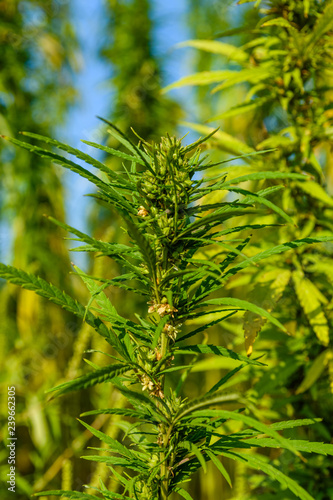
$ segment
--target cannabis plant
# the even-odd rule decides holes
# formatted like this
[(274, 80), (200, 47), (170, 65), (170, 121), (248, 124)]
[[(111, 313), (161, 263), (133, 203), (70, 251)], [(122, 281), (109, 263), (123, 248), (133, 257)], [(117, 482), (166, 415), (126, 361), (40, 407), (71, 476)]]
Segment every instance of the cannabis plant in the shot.
[[(303, 453), (333, 454), (333, 445), (285, 439), (278, 431), (315, 423), (316, 419), (277, 422), (268, 426), (249, 415), (248, 402), (242, 395), (224, 390), (223, 386), (237, 372), (249, 365), (264, 366), (264, 360), (252, 359), (223, 346), (209, 343), (209, 328), (244, 311), (256, 313), (270, 321), (276, 329), (287, 329), (264, 308), (247, 301), (227, 296), (224, 288), (229, 279), (251, 266), (260, 266), (261, 260), (316, 242), (322, 246), (331, 237), (305, 238), (286, 242), (249, 256), (245, 252), (253, 231), (270, 230), (267, 224), (252, 224), (252, 218), (267, 211), (276, 213), (285, 222), (291, 223), (290, 217), (268, 199), (272, 194), (283, 189), (283, 185), (268, 186), (254, 193), (238, 186), (245, 182), (258, 179), (309, 182), (304, 174), (263, 171), (228, 180), (225, 174), (214, 176), (205, 173), (215, 166), (201, 151), (208, 136), (184, 147), (179, 139), (167, 136), (158, 144), (149, 144), (142, 140), (136, 145), (110, 123), (109, 133), (128, 149), (128, 154), (89, 141), (90, 146), (119, 157), (124, 161), (124, 171), (114, 172), (100, 161), (76, 149), (51, 139), (30, 133), (24, 135), (45, 142), (76, 157), (99, 170), (101, 177), (56, 152), (10, 138), (11, 142), (75, 172), (92, 182), (98, 189), (94, 196), (121, 215), (130, 241), (129, 245), (98, 240), (54, 219), (52, 221), (71, 233), (84, 245), (79, 250), (109, 257), (119, 265), (122, 274), (111, 279), (89, 275), (75, 266), (75, 270), (90, 292), (91, 298), (86, 307), (65, 293), (38, 277), (6, 265), (0, 265), (0, 276), (11, 282), (31, 290), (66, 309), (93, 327), (105, 340), (105, 353), (111, 361), (102, 367), (88, 361), (93, 370), (76, 379), (61, 384), (50, 390), (57, 396), (96, 385), (111, 382), (126, 399), (127, 407), (92, 410), (84, 413), (82, 417), (99, 414), (121, 416), (118, 422), (123, 434), (122, 441), (116, 440), (82, 420), (82, 425), (108, 446), (108, 457), (95, 452), (82, 458), (107, 464), (113, 477), (119, 482), (118, 492), (109, 491), (102, 481), (94, 494), (70, 491), (49, 491), (48, 494), (76, 499), (116, 499), (165, 500), (174, 492), (186, 499), (192, 498), (184, 486), (200, 468), (206, 470), (207, 462), (212, 462), (229, 484), (232, 480), (219, 457), (227, 457), (263, 472), (304, 500), (312, 498), (302, 487), (275, 467), (260, 453), (250, 451), (268, 447), (286, 449), (298, 457)], [(183, 387), (200, 355), (229, 357), (238, 365), (205, 392), (193, 399), (184, 398)], [(137, 294), (146, 303), (147, 315), (143, 317), (133, 310), (125, 318), (119, 314), (104, 292), (109, 287), (119, 287)], [(207, 196), (223, 190), (238, 193), (238, 200), (206, 203)], [(244, 427), (231, 433), (228, 421), (237, 421)], [(203, 326), (193, 329), (193, 321), (198, 318), (207, 318)], [(208, 260), (203, 257), (205, 250), (214, 248), (214, 257)]]

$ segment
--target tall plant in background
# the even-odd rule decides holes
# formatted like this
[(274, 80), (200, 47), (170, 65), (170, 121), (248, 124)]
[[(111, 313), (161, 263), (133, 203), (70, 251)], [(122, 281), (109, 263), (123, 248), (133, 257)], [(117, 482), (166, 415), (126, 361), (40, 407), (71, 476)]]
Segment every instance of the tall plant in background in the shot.
[[(0, 78), (1, 96), (0, 109), (1, 129), (4, 134), (26, 128), (37, 133), (43, 130), (53, 131), (56, 124), (63, 120), (66, 109), (75, 97), (71, 75), (73, 71), (75, 42), (71, 26), (66, 20), (68, 10), (66, 4), (56, 10), (52, 2), (26, 2), (15, 0), (1, 5), (1, 47), (0, 60), (2, 69)], [(57, 271), (65, 266), (65, 251), (59, 249), (57, 258), (61, 260), (61, 264), (45, 262), (44, 249), (52, 246), (52, 236), (49, 229), (42, 228), (40, 222), (43, 209), (52, 209), (55, 215), (63, 218), (62, 197), (62, 190), (59, 177), (52, 168), (42, 174), (43, 161), (39, 160), (32, 161), (31, 157), (24, 152), (15, 152), (2, 144), (1, 148), (2, 180), (2, 201), (12, 218), (16, 218), (13, 237), (14, 259), (18, 265), (44, 265), (42, 273), (60, 282), (62, 277), (56, 276)], [(20, 190), (15, 189), (20, 183)]]
[[(114, 107), (111, 114), (113, 121), (117, 122), (123, 131), (130, 133), (131, 127), (146, 140), (154, 139), (156, 140), (168, 130), (174, 130), (181, 113), (179, 105), (169, 98), (160, 94), (162, 73), (161, 61), (153, 50), (154, 42), (153, 24), (151, 20), (151, 4), (149, 0), (136, 0), (124, 1), (108, 0), (106, 4), (110, 17), (109, 29), (110, 37), (106, 42), (102, 52), (107, 61), (111, 63), (114, 73), (112, 80), (112, 87), (115, 92)], [(125, 32), (123, 26), (127, 27)]]
[[(76, 96), (72, 84), (72, 75), (75, 68), (74, 52), (76, 48), (75, 36), (68, 20), (68, 6), (65, 2), (9, 0), (0, 4), (0, 128), (3, 133), (13, 134), (23, 128), (39, 133), (54, 133), (56, 127), (64, 118), (66, 110)], [(54, 424), (53, 413), (42, 409), (41, 400), (48, 380), (59, 378), (59, 370), (63, 371), (72, 349), (71, 345), (77, 326), (69, 315), (55, 307), (43, 308), (35, 295), (26, 290), (21, 290), (1, 284), (1, 348), (0, 361), (3, 373), (3, 395), (7, 385), (16, 384), (19, 401), (19, 439), (25, 444), (18, 452), (17, 462), (18, 484), (18, 498), (24, 498), (32, 493), (31, 484), (26, 479), (41, 477), (53, 462), (57, 442), (62, 448), (66, 441)], [(71, 288), (69, 277), (70, 261), (66, 247), (59, 237), (59, 229), (48, 224), (43, 214), (47, 213), (64, 221), (64, 208), (63, 189), (59, 173), (53, 166), (45, 169), (45, 162), (39, 158), (32, 158), (26, 151), (13, 149), (3, 142), (0, 146), (0, 174), (1, 224), (6, 224), (12, 243), (10, 251), (6, 248), (10, 263), (34, 272), (62, 287)], [(5, 483), (1, 483), (1, 496), (7, 496)], [(6, 474), (5, 467), (0, 470)], [(2, 246), (1, 253), (6, 251)]]
[[(312, 498), (304, 489), (254, 452), (244, 454), (244, 448), (281, 447), (299, 456), (301, 452), (333, 453), (333, 445), (285, 440), (277, 431), (315, 422), (315, 420), (281, 422), (268, 426), (247, 415), (242, 407), (248, 403), (241, 396), (223, 391), (223, 386), (230, 377), (246, 366), (262, 364), (223, 347), (208, 343), (207, 328), (245, 310), (261, 315), (285, 332), (285, 327), (267, 311), (247, 301), (221, 295), (221, 291), (230, 278), (267, 258), (313, 243), (330, 241), (332, 237), (306, 238), (281, 244), (249, 257), (244, 253), (249, 237), (234, 240), (234, 233), (260, 230), (268, 225), (251, 224), (258, 211), (256, 205), (267, 206), (289, 222), (290, 217), (266, 198), (283, 186), (269, 187), (254, 193), (235, 187), (241, 183), (257, 179), (289, 179), (301, 182), (310, 182), (305, 175), (294, 173), (262, 172), (227, 180), (225, 174), (197, 179), (197, 174), (215, 166), (205, 158), (200, 158), (200, 146), (209, 136), (184, 148), (176, 138), (163, 138), (160, 144), (135, 146), (112, 124), (109, 132), (127, 148), (127, 153), (112, 151), (130, 164), (122, 173), (116, 173), (90, 156), (57, 141), (31, 133), (24, 135), (46, 142), (82, 159), (106, 174), (108, 180), (102, 180), (71, 160), (54, 152), (13, 139), (9, 141), (76, 172), (93, 182), (99, 190), (97, 196), (122, 216), (132, 243), (127, 245), (97, 240), (54, 219), (56, 224), (68, 230), (84, 244), (82, 250), (110, 257), (121, 265), (124, 273), (112, 279), (90, 276), (76, 268), (92, 297), (86, 308), (68, 295), (40, 278), (10, 266), (0, 265), (0, 276), (15, 284), (34, 291), (84, 320), (96, 330), (113, 349), (112, 362), (102, 367), (89, 362), (94, 370), (75, 380), (59, 385), (52, 390), (59, 395), (111, 381), (132, 407), (94, 410), (84, 415), (115, 414), (125, 418), (118, 423), (124, 434), (123, 442), (114, 439), (84, 422), (84, 426), (109, 446), (109, 456), (89, 455), (87, 459), (106, 462), (122, 489), (120, 493), (109, 492), (102, 482), (96, 493), (108, 499), (164, 500), (174, 491), (186, 499), (193, 498), (182, 486), (201, 467), (206, 469), (206, 462), (212, 461), (229, 483), (231, 479), (218, 457), (222, 455), (260, 469), (304, 500)], [(194, 400), (183, 397), (183, 386), (200, 354), (228, 357), (242, 363), (220, 380), (204, 394)], [(119, 314), (103, 291), (110, 286), (124, 287), (144, 298), (148, 305), (148, 318), (133, 311), (126, 317)], [(241, 201), (206, 204), (207, 195), (231, 188), (242, 196)], [(215, 317), (199, 329), (184, 329), (184, 324), (198, 317), (213, 313)], [(89, 500), (100, 496), (69, 491), (50, 491), (52, 495)], [(204, 247), (218, 248), (212, 260), (197, 259), (197, 255)], [(230, 419), (244, 424), (247, 428), (232, 434), (225, 425)], [(203, 336), (205, 341), (188, 344), (188, 339)], [(120, 475), (115, 466), (122, 466), (126, 471)], [(249, 218), (247, 224), (236, 222), (245, 217)], [(182, 371), (181, 377), (174, 378), (173, 372)], [(221, 404), (223, 409), (208, 409)]]
[[(332, 162), (329, 148), (332, 135), (331, 91), (332, 65), (331, 59), (333, 19), (333, 2), (298, 2), (287, 0), (260, 2), (259, 22), (247, 28), (249, 39), (246, 44), (234, 46), (211, 40), (194, 40), (187, 44), (206, 51), (228, 55), (234, 65), (186, 77), (175, 85), (215, 83), (212, 91), (215, 95), (244, 87), (238, 94), (244, 96), (239, 103), (226, 109), (222, 98), (224, 110), (209, 119), (213, 121), (223, 119), (229, 130), (243, 131), (242, 138), (251, 144), (242, 148), (278, 148), (269, 157), (271, 170), (285, 172), (308, 172), (313, 177), (310, 183), (291, 182), (278, 203), (288, 213), (294, 216), (297, 227), (288, 226), (279, 230), (281, 240), (291, 237), (304, 237), (311, 233), (328, 234), (332, 232)], [(332, 328), (332, 249), (328, 247), (296, 252), (290, 260), (276, 259), (277, 271), (267, 266), (265, 270), (250, 275), (242, 283), (258, 283), (252, 288), (251, 297), (271, 310), (275, 307), (276, 297), (284, 297), (278, 313), (293, 334), (281, 344), (275, 342), (267, 329), (262, 332), (263, 341), (270, 339), (269, 353), (276, 361), (284, 359), (284, 366), (273, 366), (270, 379), (259, 381), (255, 388), (260, 398), (266, 393), (281, 397), (283, 391), (295, 416), (316, 414), (325, 418), (325, 425), (316, 428), (317, 435), (331, 439), (333, 429), (331, 425), (333, 356), (330, 343)], [(324, 498), (333, 491), (329, 462), (313, 460), (311, 473), (297, 472), (316, 498)], [(243, 324), (250, 354), (255, 339), (265, 323), (265, 319), (247, 313)], [(272, 399), (270, 409), (281, 414), (282, 410), (277, 399)], [(314, 479), (318, 466), (324, 471), (319, 482)], [(266, 165), (258, 161), (256, 168), (265, 169)], [(287, 468), (291, 459), (283, 457)], [(266, 349), (264, 341), (257, 347)], [(242, 291), (235, 291), (237, 297), (242, 296)], [(219, 141), (218, 147), (224, 148), (223, 142)], [(204, 131), (210, 128), (198, 126)]]

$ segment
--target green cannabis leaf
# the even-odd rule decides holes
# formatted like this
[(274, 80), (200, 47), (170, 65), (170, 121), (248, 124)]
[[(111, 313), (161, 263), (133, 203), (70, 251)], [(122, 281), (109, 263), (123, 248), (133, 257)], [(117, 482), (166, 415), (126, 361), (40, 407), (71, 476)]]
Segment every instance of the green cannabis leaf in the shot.
[[(244, 311), (266, 318), (276, 330), (287, 331), (286, 327), (267, 310), (251, 302), (226, 295), (225, 283), (244, 270), (278, 254), (318, 242), (332, 241), (329, 236), (309, 237), (288, 242), (248, 255), (246, 250), (251, 237), (246, 232), (269, 231), (273, 224), (248, 224), (251, 218), (269, 211), (289, 223), (294, 221), (266, 197), (284, 186), (270, 187), (254, 192), (234, 186), (247, 181), (291, 179), (306, 183), (306, 176), (296, 173), (286, 174), (264, 171), (230, 179), (223, 172), (217, 178), (201, 177), (200, 172), (212, 166), (201, 154), (201, 147), (216, 131), (188, 146), (183, 146), (180, 140), (167, 136), (158, 145), (141, 141), (137, 147), (110, 123), (109, 132), (129, 150), (128, 154), (94, 144), (89, 144), (132, 164), (126, 175), (113, 173), (102, 163), (72, 147), (41, 136), (26, 134), (80, 159), (107, 175), (103, 181), (89, 171), (57, 153), (14, 139), (8, 139), (13, 143), (76, 172), (91, 181), (99, 190), (98, 195), (123, 217), (129, 243), (122, 244), (98, 240), (54, 219), (49, 220), (75, 236), (76, 240), (86, 244), (80, 249), (115, 260), (126, 272), (110, 279), (90, 276), (75, 266), (75, 271), (87, 287), (90, 297), (86, 307), (40, 278), (9, 266), (0, 265), (0, 276), (13, 283), (29, 289), (68, 310), (92, 326), (111, 345), (113, 362), (101, 368), (89, 362), (93, 370), (76, 379), (62, 383), (50, 390), (57, 396), (103, 383), (113, 383), (128, 402), (129, 408), (108, 408), (85, 412), (84, 416), (113, 414), (122, 417), (121, 425), (127, 439), (122, 443), (82, 421), (82, 425), (108, 446), (108, 455), (92, 454), (83, 458), (108, 465), (113, 473), (119, 465), (126, 471), (121, 480), (123, 492), (115, 494), (103, 487), (96, 491), (105, 498), (152, 500), (166, 500), (173, 491), (190, 498), (182, 486), (199, 467), (206, 471), (206, 462), (211, 461), (229, 484), (232, 480), (218, 457), (227, 456), (234, 460), (246, 460), (250, 467), (258, 467), (303, 499), (311, 498), (303, 489), (273, 466), (264, 462), (254, 454), (244, 455), (242, 449), (278, 446), (299, 456), (301, 452), (331, 453), (330, 445), (305, 444), (283, 438), (273, 426), (267, 425), (248, 415), (247, 402), (236, 392), (230, 393), (222, 387), (245, 366), (266, 366), (260, 360), (249, 358), (228, 348), (198, 340), (210, 327)], [(182, 385), (190, 375), (200, 355), (227, 359), (240, 364), (228, 373), (207, 392), (192, 401), (182, 397)], [(124, 287), (145, 298), (147, 305), (147, 317), (134, 320), (120, 314), (106, 294), (107, 287)], [(240, 199), (211, 204), (206, 202), (206, 196), (225, 191), (236, 192)], [(242, 423), (246, 429), (245, 434), (228, 432), (225, 423), (232, 420)], [(99, 498), (85, 493), (60, 491), (48, 493), (69, 498)], [(186, 332), (187, 323), (209, 315), (214, 317), (203, 326)], [(176, 390), (171, 387), (174, 374), (181, 372), (181, 383)], [(189, 346), (186, 342), (189, 337), (196, 337), (197, 343)], [(201, 252), (209, 247), (209, 260)], [(234, 239), (234, 232), (240, 233), (240, 238)]]

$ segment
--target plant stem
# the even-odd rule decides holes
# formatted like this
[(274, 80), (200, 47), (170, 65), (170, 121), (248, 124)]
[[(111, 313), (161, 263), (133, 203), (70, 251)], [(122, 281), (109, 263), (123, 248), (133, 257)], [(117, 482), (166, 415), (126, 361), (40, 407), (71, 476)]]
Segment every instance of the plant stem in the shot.
[[(160, 499), (161, 500), (167, 500), (168, 496), (168, 471), (167, 466), (165, 462), (164, 461), (161, 465), (161, 477), (165, 477), (164, 478), (161, 482)], [(160, 455), (162, 456), (163, 455), (162, 459), (163, 457), (164, 459), (164, 453)]]
[[(167, 500), (168, 496), (168, 489), (169, 477), (165, 451), (160, 452), (161, 468), (161, 478), (163, 478), (161, 482), (160, 500)], [(166, 354), (168, 349), (169, 339), (168, 335), (162, 331), (161, 338), (161, 353), (162, 359)], [(167, 445), (168, 437), (164, 424), (161, 424), (161, 433), (163, 437), (162, 445), (164, 449)], [(164, 375), (163, 375), (160, 382), (162, 391), (164, 394)]]

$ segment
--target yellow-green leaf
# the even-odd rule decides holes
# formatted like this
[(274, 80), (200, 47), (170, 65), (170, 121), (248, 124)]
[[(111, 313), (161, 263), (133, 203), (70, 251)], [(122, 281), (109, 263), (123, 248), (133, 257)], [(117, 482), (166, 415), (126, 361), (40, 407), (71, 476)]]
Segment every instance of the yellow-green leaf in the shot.
[(211, 122), (216, 120), (228, 118), (237, 115), (251, 111), (252, 111), (262, 106), (271, 99), (270, 97), (266, 97), (264, 98), (260, 98), (253, 100), (249, 102), (246, 102), (240, 105), (233, 107), (226, 111), (213, 117), (209, 120)]
[(333, 28), (333, 5), (330, 1), (327, 5), (322, 14), (318, 19), (310, 36), (309, 44), (308, 45), (307, 50), (309, 50), (329, 31)]
[(310, 280), (305, 277), (301, 271), (295, 271), (293, 274), (293, 279), (295, 287), (295, 290), (301, 305), (320, 343), (327, 346), (329, 343), (329, 329), (326, 317), (323, 311), (318, 295), (318, 291), (315, 285)]
[[(283, 293), (290, 280), (291, 273), (288, 269), (284, 270), (276, 269), (263, 274), (259, 280), (254, 290), (254, 295), (257, 303), (258, 303), (269, 312), (271, 312)], [(247, 356), (251, 355), (253, 351), (253, 345), (259, 332), (260, 332), (267, 320), (263, 317), (250, 311), (245, 311), (243, 324), (245, 344), (245, 348)]]
[(236, 71), (224, 70), (219, 70), (215, 71), (206, 71), (193, 74), (182, 78), (176, 82), (165, 87), (162, 91), (163, 94), (173, 89), (185, 86), (200, 85), (208, 85), (208, 84), (220, 82), (231, 76), (235, 75)]
[(223, 55), (234, 61), (238, 62), (242, 62), (247, 61), (249, 57), (246, 52), (230, 44), (224, 43), (218, 41), (212, 40), (206, 40), (189, 40), (181, 43), (176, 46), (181, 47), (191, 47), (208, 52)]
[(276, 26), (282, 27), (294, 30), (296, 31), (296, 29), (292, 26), (288, 20), (282, 17), (276, 17), (278, 18), (274, 18), (267, 21), (262, 24), (261, 27)]
[(263, 67), (256, 67), (249, 69), (244, 69), (240, 71), (234, 71), (230, 72), (220, 79), (224, 81), (215, 87), (212, 92), (213, 93), (223, 89), (228, 88), (234, 85), (245, 82), (255, 84), (259, 82), (263, 81), (271, 77), (275, 70), (274, 66), (268, 64)]
[[(227, 152), (235, 155), (252, 153), (256, 151), (255, 150), (243, 142), (227, 133), (219, 130), (214, 134), (214, 136), (211, 140), (216, 144), (217, 148)], [(199, 132), (200, 133), (207, 134), (213, 131), (214, 129), (208, 126), (187, 122), (182, 122), (182, 126), (188, 127)]]
[(320, 201), (326, 205), (333, 207), (333, 198), (328, 195), (324, 188), (314, 181), (306, 181), (308, 182), (301, 183), (297, 183), (297, 187), (307, 194), (311, 197), (316, 199)]

